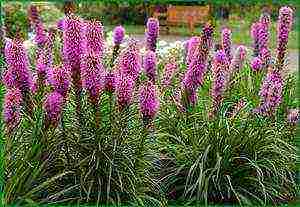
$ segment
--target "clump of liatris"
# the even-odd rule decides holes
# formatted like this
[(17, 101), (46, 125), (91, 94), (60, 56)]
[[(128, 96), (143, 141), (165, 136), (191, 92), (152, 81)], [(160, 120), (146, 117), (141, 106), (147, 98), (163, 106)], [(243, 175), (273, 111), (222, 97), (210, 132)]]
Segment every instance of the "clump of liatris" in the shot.
[(156, 77), (156, 65), (157, 59), (156, 61), (156, 56), (155, 52), (149, 50), (146, 54), (143, 61), (144, 68), (146, 75), (151, 82), (155, 83)]
[(230, 64), (230, 65), (229, 69), (230, 73), (238, 72), (242, 67), (246, 57), (246, 47), (242, 45), (241, 45), (239, 46), (238, 46), (236, 50), (233, 58)]
[(55, 67), (54, 67), (48, 70), (48, 81), (55, 91), (59, 93), (65, 98), (66, 98), (68, 91), (70, 86), (71, 72), (69, 67), (59, 66)]
[(227, 28), (225, 28), (222, 30), (221, 39), (222, 49), (223, 49), (229, 62), (230, 62), (232, 58), (231, 51), (231, 46), (232, 42), (231, 37), (231, 30)]
[(81, 75), (83, 83), (83, 87), (87, 90), (89, 94), (89, 98), (92, 104), (97, 105), (99, 98), (100, 93), (104, 87), (104, 83), (105, 73), (101, 60), (101, 56), (97, 55), (93, 53), (90, 53), (83, 56), (82, 64), (81, 69)]
[(4, 102), (3, 116), (7, 131), (9, 133), (16, 127), (19, 122), (20, 118), (21, 109), (22, 97), (21, 92), (19, 89), (13, 88), (9, 88), (11, 89), (8, 89), (5, 95)]
[(134, 80), (129, 76), (125, 74), (118, 74), (117, 78), (116, 79), (116, 89), (115, 89), (117, 104), (120, 111), (121, 111), (128, 107), (130, 104), (131, 103), (134, 89)]
[(200, 37), (192, 37), (188, 40), (187, 45), (187, 50), (186, 61), (187, 65), (189, 65), (193, 59), (193, 55), (194, 55), (196, 48), (197, 50), (200, 43)]
[(139, 76), (141, 69), (141, 58), (139, 52), (139, 50), (137, 46), (137, 42), (133, 40), (129, 43), (129, 44), (127, 48), (122, 52), (119, 58), (118, 63), (119, 73), (121, 73), (127, 75), (133, 79), (135, 81)]
[(139, 94), (139, 99), (140, 111), (142, 115), (145, 125), (148, 125), (154, 118), (159, 108), (159, 102), (158, 97), (154, 84), (150, 81), (149, 80), (146, 84), (141, 87)]
[(228, 73), (229, 65), (225, 52), (221, 50), (218, 50), (214, 57), (212, 68), (213, 80), (211, 92), (212, 100), (213, 103), (212, 108), (212, 114), (215, 115), (218, 111), (220, 107), (223, 97), (223, 93), (225, 89), (226, 83), (227, 85)]
[(93, 53), (101, 56), (103, 54), (104, 46), (104, 40), (103, 27), (100, 21), (86, 21), (85, 26), (85, 35), (86, 39), (85, 44), (86, 42), (85, 49), (86, 49), (85, 53), (88, 53), (93, 52)]
[(277, 107), (278, 107), (282, 100), (283, 82), (283, 80), (278, 70), (271, 70), (267, 75), (267, 76), (264, 80), (260, 91), (259, 94), (261, 97), (261, 103), (259, 107), (255, 109), (254, 110), (255, 113), (262, 114), (272, 115), (273, 111), (274, 113)]
[(105, 80), (104, 84), (105, 84), (104, 88), (105, 88), (104, 90), (111, 93), (115, 91), (116, 83), (115, 79), (115, 75), (114, 73), (110, 71), (111, 72), (107, 72), (105, 76)]
[(56, 92), (51, 92), (51, 93), (47, 95), (43, 105), (44, 106), (45, 114), (45, 128), (47, 129), (50, 127), (56, 127), (58, 124), (60, 120), (63, 106), (64, 102), (64, 98), (63, 97), (60, 93)]
[(279, 11), (279, 16), (277, 28), (277, 56), (276, 63), (278, 70), (282, 70), (283, 68), (287, 50), (287, 46), (289, 33), (291, 31), (293, 19), (293, 11), (291, 8), (287, 7), (282, 7)]
[(159, 34), (159, 21), (155, 18), (149, 18), (147, 22), (146, 36), (146, 40), (147, 48), (155, 52), (156, 48), (157, 39)]
[(294, 125), (296, 125), (299, 121), (299, 109), (292, 109), (288, 110), (287, 120), (289, 124)]
[(262, 69), (263, 65), (263, 64), (262, 60), (258, 57), (254, 57), (251, 61), (250, 65), (252, 70), (254, 71), (258, 71)]
[(172, 59), (165, 65), (163, 77), (162, 81), (162, 85), (165, 89), (166, 88), (171, 84), (172, 79), (174, 75), (177, 70), (178, 67), (176, 62), (174, 58)]

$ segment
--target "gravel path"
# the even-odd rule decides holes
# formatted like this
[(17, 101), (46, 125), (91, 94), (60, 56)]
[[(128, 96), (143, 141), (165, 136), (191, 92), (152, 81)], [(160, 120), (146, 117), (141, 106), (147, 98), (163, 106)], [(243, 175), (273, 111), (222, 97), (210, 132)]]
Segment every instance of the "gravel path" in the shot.
[[(299, 50), (295, 50), (295, 49), (293, 50), (289, 50), (288, 56), (287, 59), (287, 67), (288, 71), (292, 72), (297, 72), (299, 69)], [(159, 39), (165, 41), (169, 43), (170, 42), (181, 41), (185, 41), (190, 38), (189, 37), (185, 37), (170, 35), (163, 35), (159, 37)], [(139, 41), (144, 42), (144, 35), (134, 35), (130, 36), (138, 40)], [(236, 47), (236, 46), (235, 44), (233, 47), (233, 51)], [(275, 50), (273, 50), (272, 53), (274, 55)]]

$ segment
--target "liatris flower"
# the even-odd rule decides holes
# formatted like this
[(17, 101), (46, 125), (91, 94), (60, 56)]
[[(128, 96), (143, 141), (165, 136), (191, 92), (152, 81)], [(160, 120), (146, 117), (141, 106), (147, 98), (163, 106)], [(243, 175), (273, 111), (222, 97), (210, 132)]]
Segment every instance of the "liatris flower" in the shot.
[(122, 26), (118, 26), (114, 28), (113, 32), (113, 36), (114, 44), (116, 45), (120, 45), (122, 42), (124, 38), (125, 34), (125, 30)]
[(47, 62), (47, 66), (50, 67), (52, 66), (53, 62), (53, 54), (54, 44), (56, 36), (56, 29), (54, 28), (49, 28), (49, 30), (47, 38), (45, 45), (46, 56)]
[(165, 89), (166, 88), (171, 84), (172, 79), (174, 75), (177, 70), (178, 67), (175, 60), (174, 59), (172, 60), (165, 65), (163, 77), (162, 81), (162, 85)]
[(105, 78), (105, 87), (104, 85), (105, 89), (103, 90), (110, 92), (114, 92), (115, 90), (116, 85), (115, 76), (113, 72), (107, 72)]
[(42, 85), (38, 83), (38, 79), (37, 74), (33, 74), (32, 83), (30, 89), (30, 90), (32, 94), (36, 94), (38, 91), (39, 85)]
[(227, 82), (227, 78), (229, 65), (225, 52), (221, 50), (219, 50), (215, 55), (213, 61), (212, 70), (213, 76), (213, 80), (211, 93), (213, 101), (213, 114), (214, 114), (218, 111), (223, 98), (223, 94)]
[(231, 51), (231, 46), (232, 42), (231, 37), (231, 30), (227, 28), (225, 28), (222, 30), (221, 41), (222, 45), (222, 49), (223, 49), (227, 57), (227, 60), (230, 62), (232, 58)]
[(187, 48), (187, 52), (186, 61), (187, 65), (189, 65), (193, 59), (193, 55), (194, 55), (196, 48), (197, 50), (200, 43), (200, 37), (193, 37), (188, 40)]
[(13, 88), (11, 88), (7, 90), (4, 100), (4, 106), (3, 113), (4, 121), (6, 125), (8, 132), (10, 133), (13, 128), (17, 125), (20, 119), (21, 108), (22, 98), (21, 92), (19, 89)]
[(267, 114), (271, 115), (276, 109), (278, 107), (282, 100), (283, 82), (283, 80), (278, 70), (273, 70), (268, 73), (268, 74), (264, 81), (260, 91), (259, 94), (261, 97), (261, 105), (256, 109), (254, 109), (254, 112), (260, 114)]
[(296, 125), (299, 121), (299, 109), (291, 109), (289, 110), (288, 111), (287, 119), (288, 123), (289, 123), (293, 125)]
[(101, 61), (101, 56), (93, 53), (90, 53), (83, 56), (83, 59), (81, 67), (81, 75), (83, 83), (83, 87), (88, 91), (90, 100), (95, 106), (97, 104), (99, 99), (99, 95), (101, 91), (104, 87), (105, 76), (105, 72)]
[(54, 91), (60, 93), (65, 99), (66, 97), (69, 89), (71, 76), (70, 68), (61, 66), (57, 66), (48, 70), (48, 81), (50, 84), (54, 89)]
[(238, 46), (235, 52), (235, 54), (230, 64), (229, 70), (230, 72), (231, 73), (239, 71), (242, 67), (245, 59), (246, 57), (246, 47), (242, 45)]
[(271, 56), (271, 51), (267, 48), (263, 48), (260, 50), (259, 57), (261, 59), (263, 66), (261, 67), (265, 68), (269, 68), (268, 67), (271, 62), (272, 57)]
[(250, 65), (253, 71), (258, 71), (262, 69), (263, 65), (263, 64), (262, 60), (258, 57), (254, 57), (251, 62)]
[(156, 55), (154, 51), (149, 50), (146, 54), (144, 58), (144, 59), (143, 63), (145, 72), (149, 80), (155, 83), (156, 75)]
[(37, 81), (38, 89), (41, 89), (45, 84), (46, 77), (48, 68), (47, 61), (46, 51), (45, 50), (41, 50), (37, 60), (36, 67), (37, 77)]
[(257, 57), (259, 54), (260, 45), (259, 40), (259, 32), (261, 25), (261, 23), (257, 22), (256, 22), (252, 24), (251, 29), (251, 36), (253, 40), (253, 52), (254, 57)]
[(31, 26), (33, 29), (40, 20), (40, 17), (36, 6), (34, 5), (30, 5), (28, 9), (28, 15), (29, 21), (31, 25)]
[(58, 20), (56, 24), (57, 29), (61, 31), (64, 31), (64, 18), (62, 18)]
[(263, 13), (260, 17), (259, 22), (267, 26), (268, 27), (269, 27), (271, 22), (271, 18), (269, 14), (267, 13)]
[(286, 57), (287, 46), (289, 33), (292, 27), (293, 15), (293, 11), (291, 8), (287, 7), (282, 7), (279, 12), (279, 16), (277, 28), (277, 58), (276, 63), (279, 70), (283, 70), (282, 69), (284, 65), (285, 55)]
[(147, 48), (155, 52), (156, 48), (157, 39), (159, 34), (159, 21), (155, 18), (149, 18), (147, 22), (146, 36), (146, 40)]
[(44, 102), (44, 109), (46, 114), (45, 119), (45, 127), (47, 130), (50, 126), (55, 127), (57, 126), (59, 121), (61, 117), (62, 110), (64, 102), (64, 98), (63, 97), (60, 93), (56, 92), (50, 92), (52, 93), (48, 94)]
[(29, 60), (26, 51), (21, 42), (17, 41), (18, 40), (15, 40), (11, 41), (6, 41), (5, 52), (5, 59), (7, 64), (8, 70), (4, 78), (4, 82), (5, 82), (7, 86), (13, 86), (20, 89), (22, 93), (22, 94), (27, 93), (30, 91), (30, 86), (32, 81), (32, 77), (30, 72), (29, 69)]
[(85, 30), (86, 42), (85, 49), (86, 49), (85, 53), (88, 53), (93, 52), (94, 54), (101, 55), (103, 54), (104, 46), (104, 40), (103, 27), (100, 21), (87, 21), (85, 25)]
[(44, 46), (45, 42), (46, 43), (47, 38), (44, 27), (41, 21), (37, 23), (35, 27), (35, 39), (34, 39), (36, 44), (41, 47)]
[(131, 41), (126, 49), (122, 52), (118, 62), (119, 72), (120, 73), (130, 76), (134, 81), (137, 79), (140, 73), (141, 69), (141, 58), (139, 54), (139, 49), (138, 49), (136, 41)]
[(154, 84), (150, 81), (149, 80), (146, 84), (141, 87), (139, 95), (139, 99), (140, 111), (143, 117), (144, 123), (148, 124), (155, 116), (159, 108), (159, 102)]
[(116, 89), (115, 91), (117, 100), (117, 104), (120, 111), (121, 111), (130, 105), (132, 99), (134, 87), (134, 80), (129, 76), (125, 74), (120, 74), (117, 76), (116, 83)]

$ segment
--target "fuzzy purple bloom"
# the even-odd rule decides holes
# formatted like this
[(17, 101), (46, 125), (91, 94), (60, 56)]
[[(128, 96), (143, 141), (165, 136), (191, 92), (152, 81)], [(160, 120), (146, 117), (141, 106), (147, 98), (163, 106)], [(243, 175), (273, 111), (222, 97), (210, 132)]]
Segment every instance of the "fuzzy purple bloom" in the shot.
[(287, 7), (281, 7), (279, 11), (279, 16), (277, 28), (277, 58), (276, 63), (279, 70), (280, 70), (283, 68), (287, 50), (287, 46), (289, 33), (291, 31), (293, 20), (293, 11), (291, 8)]
[(267, 76), (264, 80), (260, 91), (259, 94), (261, 97), (261, 104), (258, 108), (254, 110), (255, 113), (264, 114), (269, 114), (269, 115), (274, 112), (281, 102), (282, 100), (283, 85), (284, 83), (282, 78), (280, 74), (277, 70), (274, 70), (269, 72)]
[(145, 72), (149, 80), (155, 83), (156, 77), (156, 63), (157, 61), (155, 52), (154, 52), (150, 50), (148, 51), (147, 51), (146, 55), (145, 55), (143, 63)]
[(252, 70), (254, 71), (258, 71), (262, 69), (263, 65), (263, 64), (262, 60), (258, 57), (254, 57), (251, 61), (250, 65)]
[(162, 85), (164, 88), (168, 87), (171, 83), (172, 79), (174, 75), (177, 70), (178, 67), (175, 60), (172, 60), (166, 64), (164, 70), (163, 78), (162, 81)]
[(116, 84), (115, 75), (114, 73), (110, 71), (111, 72), (107, 72), (105, 78), (105, 83), (103, 84), (105, 84), (104, 88), (105, 86), (105, 91), (112, 92), (116, 91), (115, 90)]
[(242, 45), (238, 46), (235, 52), (235, 54), (230, 64), (229, 71), (230, 69), (230, 73), (236, 72), (240, 70), (241, 69), (246, 58), (246, 47)]
[(299, 121), (299, 109), (291, 109), (289, 110), (288, 111), (287, 119), (288, 123), (289, 123), (293, 125), (296, 125)]
[(271, 62), (272, 57), (271, 56), (271, 51), (267, 48), (261, 48), (259, 55), (259, 58), (262, 60), (263, 64), (263, 68), (268, 68), (268, 67)]
[(4, 101), (4, 105), (3, 114), (4, 121), (8, 130), (9, 131), (13, 129), (19, 121), (20, 120), (21, 106), (22, 100), (22, 96), (20, 90), (15, 88), (11, 88), (9, 89), (8, 89), (5, 95)]
[(232, 42), (231, 35), (231, 30), (227, 28), (225, 28), (222, 30), (221, 41), (222, 45), (222, 49), (223, 49), (227, 57), (228, 61), (231, 61), (232, 57), (231, 52), (231, 46)]
[(104, 38), (103, 27), (100, 21), (86, 21), (85, 26), (85, 35), (86, 39), (85, 44), (86, 42), (85, 49), (86, 49), (85, 53), (89, 53), (92, 52), (98, 55), (102, 55), (103, 54), (104, 46)]
[(55, 67), (48, 70), (48, 81), (50, 84), (54, 89), (54, 91), (55, 91), (59, 93), (65, 98), (67, 95), (70, 85), (71, 73), (69, 68), (68, 67), (66, 68), (62, 66), (57, 66), (59, 67)]
[(64, 102), (64, 98), (63, 97), (60, 93), (56, 92), (51, 92), (51, 93), (47, 95), (43, 105), (46, 114), (45, 123), (46, 128), (48, 128), (50, 126), (56, 127), (61, 117), (62, 110)]
[(90, 53), (83, 56), (83, 59), (81, 67), (81, 75), (83, 83), (83, 87), (88, 91), (90, 100), (93, 104), (97, 104), (99, 99), (100, 92), (102, 91), (104, 87), (105, 75), (105, 71), (101, 61), (101, 56), (93, 53)]
[(114, 44), (116, 45), (120, 45), (122, 42), (124, 38), (125, 34), (125, 30), (121, 25), (116, 27), (115, 27), (113, 31), (113, 36)]
[(34, 37), (35, 43), (39, 46), (44, 46), (44, 44), (45, 44), (47, 40), (47, 36), (46, 34), (45, 29), (42, 22), (40, 21), (36, 24), (35, 29), (35, 39)]
[(121, 54), (118, 61), (119, 73), (121, 73), (129, 76), (135, 81), (139, 76), (141, 69), (141, 58), (139, 52), (139, 50), (137, 46), (137, 42), (133, 40), (133, 41), (130, 42), (128, 46)]
[(147, 22), (146, 36), (146, 40), (147, 48), (155, 52), (156, 48), (157, 39), (159, 34), (159, 21), (155, 18), (149, 18)]
[(117, 102), (118, 107), (120, 111), (129, 106), (131, 103), (135, 84), (133, 78), (125, 74), (118, 74), (117, 78), (116, 79), (116, 90), (115, 90)]
[(261, 25), (261, 23), (257, 22), (256, 22), (252, 24), (251, 29), (251, 36), (253, 40), (253, 52), (255, 57), (258, 56), (260, 47), (259, 42), (259, 32)]
[(29, 92), (32, 81), (32, 77), (31, 73), (29, 69), (29, 61), (27, 53), (21, 42), (20, 42), (16, 40), (12, 40), (14, 41), (6, 41), (5, 50), (5, 58), (7, 65), (8, 68), (3, 80), (5, 84), (8, 88), (13, 86), (20, 89), (23, 93)]
[(213, 61), (212, 70), (213, 76), (213, 80), (211, 93), (213, 102), (213, 112), (214, 114), (218, 111), (223, 98), (223, 92), (224, 92), (228, 77), (229, 63), (225, 52), (221, 50), (219, 50), (215, 55)]
[(28, 9), (28, 16), (31, 27), (34, 28), (36, 25), (40, 20), (40, 16), (36, 6), (34, 5), (30, 5)]
[(154, 84), (150, 81), (149, 80), (146, 84), (141, 87), (139, 94), (139, 99), (140, 111), (143, 117), (143, 120), (147, 122), (147, 121), (152, 120), (155, 116), (159, 108), (159, 102), (158, 97)]
[(192, 37), (188, 40), (187, 47), (187, 51), (186, 62), (188, 66), (192, 61), (193, 59), (193, 56), (200, 43), (200, 37), (198, 37), (194, 36), (196, 37)]

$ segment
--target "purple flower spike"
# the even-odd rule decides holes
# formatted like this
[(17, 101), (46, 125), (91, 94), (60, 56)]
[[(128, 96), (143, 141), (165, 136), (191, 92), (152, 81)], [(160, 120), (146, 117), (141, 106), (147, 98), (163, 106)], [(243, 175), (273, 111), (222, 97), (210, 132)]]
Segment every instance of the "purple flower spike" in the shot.
[(119, 26), (115, 27), (115, 28), (113, 32), (113, 36), (114, 44), (116, 45), (120, 45), (122, 42), (124, 38), (125, 34), (125, 30), (122, 26)]
[(69, 88), (70, 84), (71, 74), (70, 70), (68, 67), (66, 68), (62, 66), (58, 66), (48, 70), (48, 81), (50, 84), (54, 89), (54, 91), (55, 91), (59, 93), (65, 98), (66, 98)]
[[(70, 66), (72, 73), (73, 76), (78, 75), (76, 76), (80, 75), (80, 64), (81, 56), (83, 53), (83, 24), (82, 20), (76, 17), (72, 16), (73, 17), (66, 17), (65, 20), (63, 38), (63, 58), (65, 66), (66, 67)], [(78, 84), (80, 83), (75, 83)]]
[(116, 85), (115, 74), (112, 72), (107, 72), (105, 78), (105, 91), (112, 92), (116, 91), (115, 90)]
[(98, 55), (102, 55), (103, 54), (104, 46), (104, 38), (103, 27), (100, 21), (87, 21), (85, 24), (86, 45), (86, 49), (85, 53), (89, 53), (92, 52)]
[(127, 48), (122, 52), (118, 63), (119, 69), (119, 73), (121, 73), (129, 76), (135, 81), (139, 76), (141, 69), (141, 58), (139, 54), (139, 50), (137, 46), (137, 42), (133, 40), (129, 43), (129, 44)]
[(288, 109), (288, 114), (287, 119), (288, 123), (293, 124), (291, 125), (296, 125), (299, 121), (299, 109), (290, 109), (289, 111)]
[(174, 59), (172, 60), (166, 64), (166, 65), (164, 69), (164, 73), (162, 83), (163, 87), (166, 88), (171, 84), (172, 79), (174, 75), (177, 70), (178, 67), (175, 60)]
[(279, 16), (277, 28), (277, 58), (276, 63), (279, 70), (282, 70), (283, 68), (287, 50), (287, 46), (289, 33), (291, 31), (293, 19), (293, 11), (291, 8), (287, 7), (282, 7), (279, 12)]
[(22, 100), (22, 96), (20, 90), (15, 88), (10, 88), (12, 89), (8, 89), (5, 95), (4, 101), (4, 105), (3, 114), (4, 121), (9, 132), (17, 125), (20, 119), (21, 106)]
[(44, 102), (44, 109), (46, 114), (45, 123), (46, 128), (50, 127), (51, 126), (55, 127), (57, 126), (60, 119), (64, 102), (64, 98), (63, 97), (60, 93), (56, 92), (50, 92), (52, 93), (48, 94)]
[(258, 57), (254, 57), (251, 62), (250, 65), (253, 71), (258, 71), (262, 69), (263, 65), (263, 64), (262, 60)]
[(157, 40), (159, 33), (159, 21), (155, 18), (149, 18), (147, 22), (146, 36), (146, 40), (147, 46), (148, 49), (154, 51), (155, 53)]
[(229, 64), (226, 55), (224, 51), (220, 50), (215, 54), (213, 61), (213, 67), (212, 65), (213, 78), (212, 89), (211, 93), (213, 102), (213, 114), (217, 113), (217, 111), (218, 111), (223, 98), (223, 93), (225, 89), (226, 84), (227, 84)]
[(91, 53), (84, 55), (83, 58), (81, 69), (81, 75), (83, 83), (83, 87), (88, 91), (91, 103), (95, 105), (98, 103), (100, 93), (103, 89), (104, 87), (105, 75), (105, 71), (102, 64), (101, 60), (101, 56)]
[(232, 58), (231, 51), (231, 46), (232, 42), (231, 37), (231, 30), (227, 28), (224, 28), (222, 31), (221, 39), (222, 45), (222, 47), (226, 55), (229, 62), (230, 62)]
[(140, 111), (143, 117), (143, 120), (147, 123), (151, 120), (153, 120), (159, 108), (159, 102), (155, 87), (151, 81), (149, 81), (144, 85), (142, 86), (139, 93)]
[(35, 34), (35, 39), (34, 39), (36, 44), (39, 46), (44, 46), (44, 45), (46, 42), (47, 38), (45, 30), (43, 25), (41, 21), (40, 21), (36, 24), (35, 29), (36, 36)]
[(254, 110), (255, 113), (262, 114), (266, 114), (270, 115), (274, 112), (281, 102), (282, 101), (283, 81), (283, 80), (279, 72), (275, 70), (269, 72), (267, 76), (263, 82), (259, 95), (261, 96), (261, 104), (258, 108)]
[(5, 59), (7, 64), (8, 70), (5, 75), (4, 78), (4, 82), (6, 86), (11, 87), (13, 86), (20, 89), (22, 93), (26, 93), (30, 91), (30, 87), (32, 82), (32, 76), (29, 70), (29, 60), (26, 51), (21, 42), (17, 41), (18, 40), (14, 40), (12, 41), (6, 41), (5, 52)]
[(237, 47), (235, 54), (230, 64), (229, 70), (230, 72), (231, 73), (239, 71), (242, 67), (246, 57), (246, 47), (242, 45), (241, 45)]
[(260, 51), (259, 58), (262, 60), (263, 64), (263, 68), (268, 68), (268, 67), (271, 62), (271, 51), (267, 48), (262, 48)]
[(193, 56), (200, 43), (200, 37), (191, 37), (188, 41), (186, 62), (188, 66), (190, 64), (193, 59)]
[(144, 62), (143, 60), (144, 65), (144, 69), (148, 78), (148, 79), (154, 83), (155, 83), (156, 75), (156, 65), (157, 59), (156, 61), (156, 56), (155, 52), (154, 52), (150, 50), (146, 53), (146, 54), (144, 58)]
[(251, 29), (251, 36), (253, 40), (253, 52), (255, 57), (258, 56), (260, 47), (259, 38), (259, 32), (261, 25), (261, 23), (257, 22), (256, 22), (252, 24)]
[(120, 111), (127, 107), (131, 104), (133, 94), (134, 86), (134, 80), (129, 76), (125, 74), (120, 74), (117, 76), (116, 85), (116, 91), (117, 104)]

